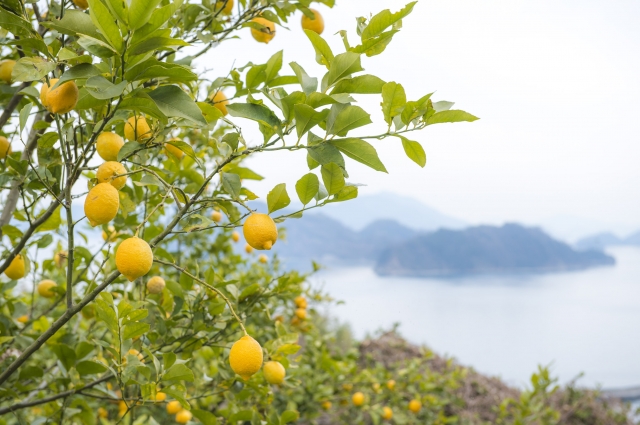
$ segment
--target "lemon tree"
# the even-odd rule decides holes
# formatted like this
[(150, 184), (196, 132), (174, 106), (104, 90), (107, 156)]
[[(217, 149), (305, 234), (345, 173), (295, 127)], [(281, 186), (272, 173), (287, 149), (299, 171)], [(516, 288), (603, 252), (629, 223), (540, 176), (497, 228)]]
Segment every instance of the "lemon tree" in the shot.
[[(306, 297), (324, 297), (310, 292), (304, 275), (280, 269), (277, 259), (253, 251), (271, 251), (283, 234), (277, 230), (289, 219), (303, 219), (305, 211), (358, 197), (357, 177), (347, 172), (353, 160), (380, 172), (387, 171), (374, 146), (381, 141), (394, 144), (420, 167), (427, 163), (424, 148), (410, 136), (434, 124), (473, 121), (478, 118), (426, 93), (407, 94), (402, 85), (363, 71), (367, 58), (388, 52), (387, 48), (416, 3), (358, 19), (355, 33), (343, 31), (329, 41), (323, 34), (325, 20), (313, 3), (333, 7), (333, 0), (83, 0), (42, 2), (7, 0), (0, 5), (1, 62), (0, 67), (0, 231), (0, 423), (239, 423), (285, 424), (300, 419), (311, 420), (336, 404), (349, 400), (364, 413), (372, 397), (362, 391), (342, 395), (342, 382), (356, 379), (353, 357), (330, 357), (322, 329), (313, 324), (320, 317), (311, 310)], [(315, 77), (280, 50), (264, 63), (250, 63), (208, 79), (192, 64), (221, 43), (238, 36), (253, 49), (286, 34), (290, 25), (301, 25), (308, 40), (308, 53), (325, 70)], [(279, 152), (302, 152), (307, 171), (292, 188), (281, 182), (266, 193), (253, 193), (245, 184), (265, 178), (243, 164), (247, 158)], [(356, 101), (371, 96), (380, 104), (383, 120), (376, 128), (369, 113)], [(374, 418), (402, 418), (397, 405), (385, 405), (372, 412)], [(306, 387), (304, 376), (313, 376), (321, 392)], [(303, 207), (287, 211), (294, 195)], [(265, 201), (267, 212), (256, 211), (255, 200)], [(259, 130), (260, 138), (248, 138), (248, 128)], [(409, 400), (397, 400), (406, 412)]]

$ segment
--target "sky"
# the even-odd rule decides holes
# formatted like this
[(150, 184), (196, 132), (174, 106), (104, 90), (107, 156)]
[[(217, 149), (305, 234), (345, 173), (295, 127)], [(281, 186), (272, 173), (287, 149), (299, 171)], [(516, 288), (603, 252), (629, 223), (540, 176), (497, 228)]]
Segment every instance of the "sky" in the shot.
[[(455, 0), (442, 1), (420, 0), (384, 54), (362, 60), (366, 72), (403, 84), (410, 100), (434, 91), (434, 100), (456, 101), (456, 107), (482, 118), (474, 123), (440, 124), (410, 136), (423, 144), (428, 156), (424, 170), (408, 160), (396, 138), (374, 143), (390, 174), (373, 171), (352, 161), (347, 163), (351, 181), (368, 185), (360, 190), (361, 195), (389, 192), (410, 196), (443, 212), (472, 223), (498, 224), (509, 220), (530, 223), (554, 223), (559, 226), (590, 222), (593, 228), (613, 230), (623, 235), (640, 228), (640, 165), (640, 119), (640, 57), (637, 53), (640, 39), (640, 3), (633, 0), (592, 1), (578, 0), (524, 2), (509, 0)], [(284, 48), (285, 63), (295, 60), (311, 75), (321, 77), (325, 70), (314, 62), (314, 54), (296, 15), (285, 29), (279, 28), (273, 41), (267, 45), (254, 42), (246, 28), (239, 39), (225, 42), (195, 63), (212, 78), (226, 73), (232, 64), (263, 63), (274, 53)], [(352, 44), (356, 44), (355, 18), (389, 8), (395, 12), (406, 2), (393, 0), (338, 0), (334, 9), (318, 6), (326, 21), (324, 35), (336, 54), (344, 50), (337, 30), (348, 29)], [(250, 187), (262, 198), (277, 183), (286, 182), (292, 197), (295, 181), (308, 171), (303, 153), (267, 153), (248, 162), (267, 179)], [(371, 113), (374, 122), (382, 121), (378, 96), (359, 96), (358, 103)], [(260, 138), (253, 123), (245, 122), (242, 130), (257, 142)], [(367, 135), (383, 127), (372, 126)]]

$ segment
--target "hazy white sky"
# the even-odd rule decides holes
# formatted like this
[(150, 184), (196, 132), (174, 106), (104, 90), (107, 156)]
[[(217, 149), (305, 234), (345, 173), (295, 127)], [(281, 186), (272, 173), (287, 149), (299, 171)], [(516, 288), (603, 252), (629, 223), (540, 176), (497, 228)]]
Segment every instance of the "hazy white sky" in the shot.
[[(442, 1), (420, 0), (385, 53), (362, 61), (367, 72), (404, 85), (411, 100), (436, 90), (435, 99), (455, 101), (457, 106), (482, 118), (475, 123), (435, 125), (411, 137), (423, 143), (428, 158), (425, 170), (407, 160), (397, 139), (375, 144), (390, 174), (375, 172), (352, 162), (348, 164), (352, 181), (367, 184), (361, 194), (390, 191), (414, 197), (431, 206), (472, 223), (498, 223), (512, 220), (536, 223), (558, 216), (576, 216), (622, 232), (640, 227), (640, 101), (640, 25), (640, 3), (635, 0), (544, 0), (535, 2), (506, 0), (452, 0)], [(284, 48), (286, 63), (295, 59), (312, 75), (322, 77), (323, 68), (315, 64), (313, 53), (296, 16), (290, 23), (291, 32), (281, 29), (269, 45), (257, 44), (246, 29), (243, 39), (226, 42), (200, 60), (198, 66), (213, 69), (211, 76), (226, 73), (235, 58), (237, 65), (247, 62), (262, 63), (273, 53)], [(394, 0), (338, 0), (335, 9), (320, 8), (328, 25), (323, 35), (337, 53), (343, 49), (337, 30), (349, 29), (352, 43), (356, 45), (355, 18), (386, 8), (399, 9), (406, 2)], [(276, 183), (285, 182), (294, 197), (293, 183), (307, 171), (303, 154), (292, 159), (288, 154), (271, 154), (252, 161), (252, 166), (269, 178), (253, 187), (262, 198)], [(377, 96), (362, 96), (361, 105), (381, 121)]]

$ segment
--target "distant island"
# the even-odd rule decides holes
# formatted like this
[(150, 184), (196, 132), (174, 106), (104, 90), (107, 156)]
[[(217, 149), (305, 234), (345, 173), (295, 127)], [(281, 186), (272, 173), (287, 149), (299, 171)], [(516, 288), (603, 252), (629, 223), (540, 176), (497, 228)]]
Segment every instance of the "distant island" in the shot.
[(287, 220), (285, 226), (286, 240), (276, 244), (274, 251), (284, 262), (287, 267), (308, 269), (312, 260), (331, 267), (343, 267), (364, 266), (373, 267), (378, 274), (388, 276), (450, 276), (489, 273), (538, 273), (577, 270), (593, 267), (616, 264), (614, 258), (598, 251), (578, 251), (566, 244), (552, 238), (538, 228), (526, 227), (516, 224), (507, 224), (501, 227), (489, 226), (472, 227), (461, 230), (438, 230), (433, 232), (417, 231), (392, 220), (380, 220), (372, 223), (360, 231), (354, 231), (336, 220), (322, 214), (306, 214), (303, 218), (296, 220)]
[(581, 239), (574, 244), (575, 248), (579, 250), (594, 250), (603, 251), (606, 247), (615, 246), (640, 246), (640, 231), (639, 231), (625, 237), (621, 238), (614, 234), (609, 232), (592, 235)]
[(576, 251), (568, 245), (552, 238), (538, 228), (526, 227), (516, 224), (506, 224), (500, 227), (490, 226), (479, 226), (457, 231), (442, 229), (426, 235), (418, 236), (408, 241), (392, 246), (381, 253), (375, 266), (375, 270), (379, 275), (410, 276), (445, 276), (496, 273), (534, 273), (579, 270), (597, 266), (611, 265), (615, 264), (614, 258), (599, 251)]

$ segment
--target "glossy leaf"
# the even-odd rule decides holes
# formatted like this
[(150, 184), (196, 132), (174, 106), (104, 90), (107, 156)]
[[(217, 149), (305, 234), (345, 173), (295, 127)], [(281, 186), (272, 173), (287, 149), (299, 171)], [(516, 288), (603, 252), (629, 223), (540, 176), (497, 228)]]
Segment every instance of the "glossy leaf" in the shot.
[(271, 213), (280, 209), (284, 208), (290, 204), (290, 198), (287, 192), (285, 182), (277, 185), (268, 193), (267, 198), (268, 212)]
[(296, 184), (295, 188), (300, 201), (304, 205), (308, 204), (315, 196), (318, 192), (319, 188), (319, 180), (317, 176), (312, 173), (308, 173), (301, 178)]
[(323, 182), (329, 195), (333, 195), (339, 192), (343, 188), (345, 184), (345, 179), (341, 167), (334, 163), (328, 163), (330, 164), (323, 165), (321, 169), (321, 173)]
[(361, 139), (353, 138), (349, 138), (345, 139), (335, 139), (328, 142), (334, 146), (347, 156), (359, 162), (372, 168), (377, 171), (387, 172), (386, 168), (380, 160), (375, 148), (370, 144)]

